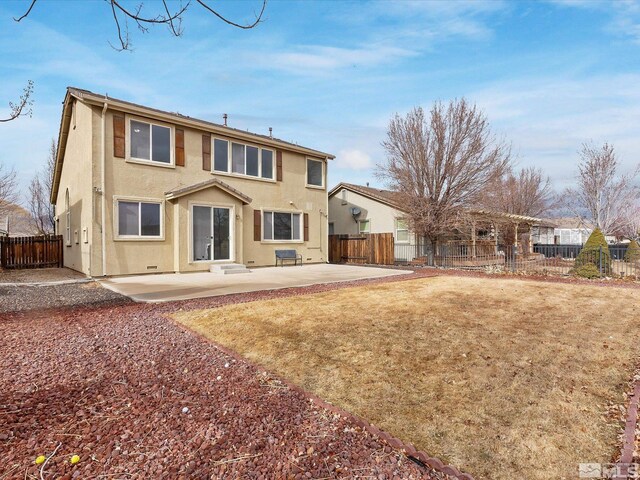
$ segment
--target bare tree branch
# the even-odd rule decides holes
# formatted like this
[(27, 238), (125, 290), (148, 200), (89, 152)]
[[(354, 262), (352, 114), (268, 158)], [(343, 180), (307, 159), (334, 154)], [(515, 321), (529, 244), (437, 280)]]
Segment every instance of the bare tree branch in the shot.
[(434, 245), (440, 237), (460, 225), (467, 209), (478, 201), (487, 184), (502, 176), (510, 165), (511, 154), (509, 146), (495, 138), (483, 113), (463, 99), (449, 102), (446, 106), (441, 103), (434, 104), (427, 119), (422, 108), (416, 108), (403, 117), (397, 115), (390, 121), (386, 139), (382, 144), (387, 153), (386, 162), (379, 165), (376, 175), (392, 189), (398, 192), (399, 199), (405, 207), (410, 228), (417, 234), (429, 238)]
[(640, 164), (628, 175), (618, 175), (618, 160), (613, 146), (606, 143), (600, 148), (588, 143), (584, 143), (580, 152), (581, 160), (578, 166), (578, 184), (576, 188), (567, 189), (564, 194), (567, 206), (577, 215), (588, 218), (592, 223), (606, 234), (617, 235), (629, 223), (629, 212), (640, 200), (640, 188), (637, 184), (637, 180), (640, 175)]
[(32, 108), (33, 102), (32, 97), (34, 84), (33, 80), (29, 80), (20, 97), (17, 103), (9, 102), (10, 113), (8, 118), (0, 118), (0, 122), (7, 122), (12, 121), (21, 116), (27, 116), (31, 117), (32, 113)]
[(37, 0), (32, 0), (32, 1), (28, 9), (23, 15), (18, 18), (13, 17), (15, 22), (20, 22), (20, 21), (28, 16), (33, 8)]
[(13, 168), (8, 169), (2, 164), (0, 164), (0, 216), (4, 216), (8, 214), (10, 208), (16, 204), (18, 200), (18, 186), (16, 173)]
[(481, 199), (482, 205), (488, 209), (499, 212), (535, 217), (539, 217), (544, 215), (555, 206), (556, 199), (551, 187), (550, 177), (544, 175), (541, 169), (531, 167), (521, 169), (517, 175), (511, 169), (504, 175), (488, 185)]
[(50, 202), (50, 195), (53, 183), (53, 178), (57, 148), (56, 141), (52, 138), (50, 146), (49, 154), (42, 170), (35, 174), (30, 183), (28, 190), (29, 194), (28, 203), (28, 208), (30, 215), (31, 227), (39, 234), (49, 234), (53, 232), (54, 228), (54, 210), (53, 206)]
[[(182, 21), (184, 15), (191, 4), (190, 0), (184, 4), (180, 3), (179, 7), (172, 13), (166, 0), (162, 0), (164, 12), (149, 15), (143, 13), (143, 3), (139, 3), (134, 10), (129, 9), (124, 7), (120, 0), (105, 0), (110, 6), (113, 19), (116, 26), (118, 39), (121, 47), (116, 47), (109, 42), (112, 47), (119, 51), (132, 50), (129, 33), (127, 19), (133, 20), (142, 33), (148, 33), (148, 25), (166, 25), (173, 36), (180, 37), (183, 33)], [(199, 5), (225, 23), (234, 27), (247, 30), (256, 27), (262, 21), (267, 4), (267, 0), (263, 0), (261, 10), (252, 23), (242, 24), (232, 21), (207, 4), (204, 0), (196, 0)], [(30, 14), (37, 0), (32, 0), (28, 10), (19, 18), (14, 18), (15, 22), (19, 22)]]
[(258, 25), (262, 20), (261, 20), (267, 5), (267, 0), (263, 0), (262, 7), (260, 13), (256, 15), (256, 19), (252, 24), (243, 25), (233, 22), (221, 15), (216, 11), (209, 6), (202, 0), (197, 0), (197, 2), (207, 10), (212, 13), (220, 19), (226, 23), (235, 27), (242, 29), (251, 29)]

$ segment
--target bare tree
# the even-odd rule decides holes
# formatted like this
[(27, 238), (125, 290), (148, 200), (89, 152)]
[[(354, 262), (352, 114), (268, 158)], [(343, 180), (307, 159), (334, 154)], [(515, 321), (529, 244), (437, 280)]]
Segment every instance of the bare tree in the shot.
[(18, 189), (16, 173), (13, 168), (9, 169), (2, 164), (0, 164), (0, 216), (8, 215), (13, 206), (18, 202)]
[(543, 173), (541, 169), (533, 167), (523, 168), (516, 175), (510, 168), (505, 175), (488, 184), (481, 203), (485, 207), (494, 211), (534, 217), (542, 216), (554, 206), (555, 196), (552, 190), (550, 178)]
[(49, 234), (53, 232), (54, 226), (54, 210), (53, 206), (50, 202), (50, 195), (53, 183), (53, 178), (57, 148), (55, 139), (52, 138), (48, 157), (42, 170), (35, 174), (30, 183), (28, 191), (29, 195), (28, 209), (31, 216), (32, 227), (39, 234)]
[(606, 143), (601, 147), (597, 147), (589, 143), (584, 143), (580, 152), (581, 159), (578, 166), (577, 188), (568, 188), (565, 192), (566, 203), (573, 212), (580, 216), (586, 216), (592, 223), (606, 234), (616, 234), (628, 223), (629, 211), (640, 199), (640, 189), (636, 183), (640, 172), (640, 164), (629, 174), (618, 175), (618, 161), (613, 145)]
[(386, 139), (382, 144), (387, 154), (387, 160), (378, 166), (376, 175), (396, 191), (407, 212), (407, 219), (411, 229), (418, 235), (427, 237), (435, 248), (439, 237), (459, 225), (465, 214), (465, 209), (472, 206), (480, 197), (487, 184), (502, 176), (510, 164), (511, 155), (510, 147), (493, 135), (485, 115), (475, 106), (462, 99), (451, 101), (446, 106), (440, 102), (434, 104), (427, 119), (422, 108), (415, 108), (403, 118), (396, 114), (390, 121)]
[(619, 226), (615, 232), (615, 235), (620, 238), (627, 238), (625, 239), (640, 241), (640, 201), (636, 201), (635, 205), (630, 205), (627, 209)]
[(33, 103), (32, 98), (34, 84), (32, 80), (29, 80), (17, 102), (18, 103), (9, 102), (9, 106), (10, 112), (8, 117), (4, 118), (0, 118), (0, 122), (9, 122), (18, 118), (21, 116), (32, 116), (32, 108)]
[[(145, 4), (139, 3), (134, 9), (126, 8), (121, 0), (105, 0), (108, 5), (116, 27), (119, 46), (110, 45), (117, 51), (132, 50), (129, 32), (129, 21), (133, 22), (141, 33), (147, 33), (150, 27), (157, 25), (165, 25), (173, 36), (180, 37), (183, 33), (182, 20), (191, 4), (191, 0), (184, 3), (180, 2), (174, 10), (170, 9), (166, 0), (156, 3), (162, 7), (154, 12), (143, 11)], [(194, 0), (199, 6), (225, 23), (234, 27), (242, 29), (251, 29), (257, 26), (262, 21), (268, 0), (262, 0), (262, 6), (260, 12), (255, 15), (255, 20), (246, 24), (240, 24), (229, 19), (221, 14), (204, 0)], [(14, 19), (17, 23), (29, 16), (38, 0), (32, 0), (24, 15)]]

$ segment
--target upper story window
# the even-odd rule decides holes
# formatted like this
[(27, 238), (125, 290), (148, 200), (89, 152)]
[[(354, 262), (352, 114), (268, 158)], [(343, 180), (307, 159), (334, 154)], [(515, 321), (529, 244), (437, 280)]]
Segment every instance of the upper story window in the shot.
[(263, 240), (290, 241), (298, 241), (302, 239), (301, 232), (302, 226), (300, 213), (265, 211), (263, 213)]
[(323, 162), (315, 160), (307, 159), (307, 185), (309, 186), (324, 187), (324, 181)]
[(370, 233), (370, 220), (368, 219), (366, 220), (360, 220), (358, 221), (359, 231), (360, 234), (366, 234)]
[(213, 151), (214, 155), (213, 164), (213, 172), (228, 173), (268, 179), (272, 180), (274, 171), (273, 166), (273, 151), (271, 150), (215, 138), (213, 140)]
[(171, 128), (166, 126), (131, 119), (129, 131), (130, 133), (130, 159), (169, 165), (172, 163), (171, 146)]
[(143, 202), (139, 201), (117, 200), (118, 228), (118, 237), (123, 238), (141, 238), (145, 237), (154, 238), (161, 238), (161, 204), (158, 202)]

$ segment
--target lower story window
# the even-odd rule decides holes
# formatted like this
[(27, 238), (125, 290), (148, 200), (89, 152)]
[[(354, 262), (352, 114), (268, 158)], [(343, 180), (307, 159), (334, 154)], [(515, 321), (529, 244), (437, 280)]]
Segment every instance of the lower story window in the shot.
[(153, 202), (123, 201), (118, 201), (118, 237), (144, 237), (157, 238), (161, 237), (161, 204)]
[(263, 214), (263, 239), (266, 240), (292, 241), (301, 239), (301, 213), (277, 212), (265, 211)]
[(407, 224), (406, 220), (402, 219), (396, 219), (396, 236), (395, 240), (398, 242), (409, 242), (409, 233)]
[(370, 220), (360, 220), (359, 223), (359, 233), (363, 234), (368, 233), (370, 233)]

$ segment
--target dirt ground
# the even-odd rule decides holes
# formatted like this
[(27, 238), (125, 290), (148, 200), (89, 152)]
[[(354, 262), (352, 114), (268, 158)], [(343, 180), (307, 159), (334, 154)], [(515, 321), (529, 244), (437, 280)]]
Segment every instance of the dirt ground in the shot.
[(5, 283), (31, 283), (54, 282), (83, 279), (87, 277), (83, 274), (67, 268), (38, 268), (34, 269), (4, 270), (0, 269), (0, 284)]
[[(350, 421), (315, 405), (303, 393), (293, 390), (247, 362), (230, 357), (203, 338), (171, 322), (165, 312), (231, 301), (248, 301), (264, 293), (159, 306), (133, 304), (126, 301), (96, 308), (85, 292), (75, 293), (84, 303), (71, 308), (22, 311), (0, 315), (0, 479), (40, 479), (40, 467), (33, 463), (38, 455), (51, 457), (44, 466), (44, 478), (199, 479), (285, 479), (318, 478), (440, 479), (444, 476), (417, 465)], [(81, 458), (74, 467), (70, 460), (75, 453)], [(80, 284), (64, 287), (80, 289)]]
[(525, 479), (576, 478), (580, 462), (609, 462), (616, 451), (627, 387), (637, 368), (640, 333), (640, 297), (638, 288), (604, 288), (596, 284), (522, 281), (514, 278), (449, 275), (433, 278), (384, 283), (317, 294), (179, 313), (174, 317), (186, 325), (338, 405), (365, 418), (394, 435), (473, 474), (477, 479)]

